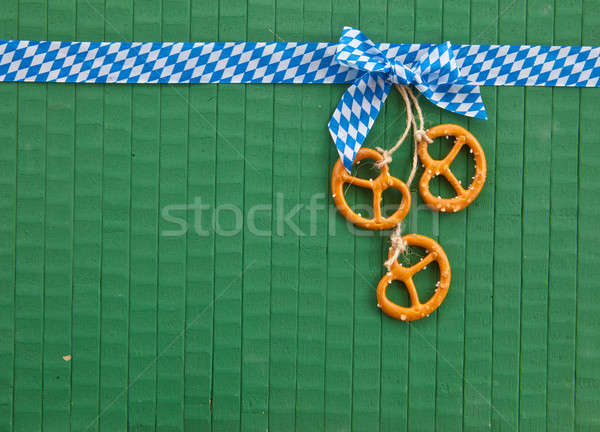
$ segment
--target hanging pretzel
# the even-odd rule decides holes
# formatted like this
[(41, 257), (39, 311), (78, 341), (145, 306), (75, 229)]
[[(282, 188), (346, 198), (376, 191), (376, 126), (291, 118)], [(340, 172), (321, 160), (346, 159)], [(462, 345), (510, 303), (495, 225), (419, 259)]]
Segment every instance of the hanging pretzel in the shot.
[[(380, 174), (374, 179), (362, 179), (349, 174), (339, 159), (332, 170), (331, 185), (334, 202), (342, 215), (352, 223), (363, 228), (374, 230), (382, 230), (392, 228), (402, 221), (410, 209), (411, 202), (409, 189), (402, 181), (390, 175), (388, 165), (383, 165), (380, 169)], [(345, 199), (343, 186), (346, 183), (373, 190), (373, 201), (374, 217), (370, 219), (363, 217), (352, 210)], [(399, 208), (389, 217), (384, 217), (381, 210), (382, 192), (389, 188), (394, 188), (402, 192), (402, 200)], [(383, 158), (381, 154), (371, 148), (361, 148), (356, 156), (354, 164), (364, 159), (373, 159), (380, 162)]]
[[(416, 264), (410, 267), (404, 267), (396, 261), (393, 262), (390, 270), (380, 281), (377, 288), (377, 295), (378, 305), (384, 313), (393, 318), (405, 321), (413, 321), (425, 317), (438, 308), (446, 296), (450, 285), (451, 271), (448, 259), (442, 247), (435, 241), (427, 237), (416, 234), (408, 234), (402, 237), (408, 246), (418, 246), (426, 249), (427, 255)], [(440, 280), (433, 296), (425, 304), (421, 303), (413, 280), (413, 276), (434, 261), (438, 262), (440, 273)], [(389, 300), (386, 294), (386, 290), (393, 280), (399, 280), (405, 285), (410, 297), (411, 307), (402, 307)], [(393, 251), (390, 247), (389, 256), (393, 256)]]
[[(428, 137), (434, 139), (443, 136), (451, 136), (456, 137), (454, 144), (447, 156), (441, 160), (433, 160), (427, 151), (428, 144), (426, 140), (422, 140), (418, 146), (418, 153), (425, 170), (419, 182), (419, 187), (422, 198), (431, 208), (443, 212), (456, 212), (465, 208), (476, 198), (481, 191), (486, 177), (486, 162), (483, 150), (476, 138), (465, 129), (459, 126), (450, 124), (441, 124), (426, 131)], [(469, 147), (475, 162), (475, 175), (470, 186), (465, 189), (461, 183), (451, 171), (450, 166), (464, 145)], [(429, 183), (436, 175), (443, 175), (457, 193), (457, 197), (449, 198), (434, 197), (429, 188)]]

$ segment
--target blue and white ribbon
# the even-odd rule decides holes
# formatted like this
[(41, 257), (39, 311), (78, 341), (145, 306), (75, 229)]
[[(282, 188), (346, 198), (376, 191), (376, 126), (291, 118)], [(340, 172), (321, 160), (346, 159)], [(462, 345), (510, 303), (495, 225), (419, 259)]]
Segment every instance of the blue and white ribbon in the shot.
[(600, 77), (600, 47), (568, 46), (412, 44), (373, 43), (357, 30), (346, 27), (339, 43), (257, 42), (160, 42), (150, 43), (128, 42), (58, 42), (16, 40), (0, 41), (0, 81), (12, 82), (127, 83), (138, 84), (157, 83), (172, 84), (203, 83), (351, 83), (339, 104), (330, 123), (330, 129), (346, 168), (350, 166), (384, 101), (392, 83), (412, 84), (436, 105), (466, 115), (485, 118), (485, 111), (477, 86), (488, 85), (521, 86), (561, 86), (598, 87)]
[(405, 63), (396, 58), (388, 58), (360, 31), (349, 27), (345, 27), (337, 47), (335, 59), (338, 63), (353, 69), (365, 72), (350, 86), (341, 99), (328, 125), (333, 140), (346, 169), (350, 171), (356, 154), (362, 145), (391, 89), (392, 84), (412, 84), (428, 99), (441, 108), (467, 116), (488, 119), (478, 85), (471, 83), (461, 75), (450, 42), (431, 46), (423, 52), (411, 63)]

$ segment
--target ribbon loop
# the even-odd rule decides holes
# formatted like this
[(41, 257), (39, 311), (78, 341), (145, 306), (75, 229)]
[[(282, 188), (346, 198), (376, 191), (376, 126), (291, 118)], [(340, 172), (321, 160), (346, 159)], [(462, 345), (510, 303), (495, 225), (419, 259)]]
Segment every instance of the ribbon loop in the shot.
[(350, 171), (356, 154), (362, 145), (389, 93), (392, 84), (413, 85), (428, 99), (439, 107), (465, 116), (488, 119), (478, 85), (470, 82), (461, 74), (450, 42), (433, 45), (410, 64), (405, 64), (395, 59), (388, 59), (368, 37), (358, 30), (351, 27), (344, 27), (336, 50), (335, 61), (347, 67), (362, 72), (344, 94), (337, 107), (328, 125), (333, 140), (346, 169)]
[(339, 63), (351, 68), (372, 72), (379, 72), (390, 73), (390, 64), (385, 56), (368, 37), (358, 30), (347, 26), (343, 30), (336, 51), (335, 60)]

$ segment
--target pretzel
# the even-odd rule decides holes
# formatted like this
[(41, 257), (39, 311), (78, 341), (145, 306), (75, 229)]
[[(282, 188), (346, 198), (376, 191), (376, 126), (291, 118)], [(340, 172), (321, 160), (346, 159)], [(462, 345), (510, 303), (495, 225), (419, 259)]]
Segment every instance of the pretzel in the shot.
[[(407, 246), (418, 246), (426, 249), (427, 254), (422, 260), (410, 267), (405, 267), (396, 261), (393, 262), (390, 270), (380, 281), (377, 288), (377, 294), (378, 306), (390, 317), (404, 321), (412, 321), (420, 319), (428, 315), (438, 308), (446, 296), (450, 285), (451, 271), (448, 259), (442, 247), (432, 239), (418, 234), (409, 234), (402, 237)], [(421, 305), (413, 279), (414, 275), (434, 261), (437, 261), (440, 271), (440, 280), (433, 296), (425, 303)], [(412, 305), (408, 307), (402, 307), (389, 300), (386, 295), (386, 290), (393, 280), (402, 281), (408, 291)], [(393, 248), (389, 249), (389, 257), (393, 256)]]
[[(347, 220), (360, 227), (372, 230), (383, 230), (392, 228), (402, 221), (410, 209), (411, 200), (409, 190), (405, 183), (389, 174), (389, 169), (387, 165), (383, 165), (380, 170), (380, 174), (374, 179), (363, 179), (350, 175), (343, 166), (342, 162), (339, 158), (332, 171), (331, 184), (333, 199), (339, 211)], [(373, 198), (374, 218), (368, 219), (363, 217), (352, 210), (345, 199), (343, 187), (346, 183), (373, 190)], [(399, 208), (389, 217), (383, 217), (381, 210), (382, 192), (389, 188), (394, 188), (402, 192), (402, 200)], [(370, 148), (361, 148), (355, 158), (355, 163), (365, 159), (383, 160), (382, 154)]]
[[(453, 147), (443, 160), (433, 160), (427, 151), (428, 144), (427, 140), (422, 140), (418, 145), (418, 153), (425, 169), (419, 183), (419, 187), (422, 198), (432, 209), (444, 212), (456, 212), (465, 208), (476, 198), (481, 191), (486, 177), (486, 162), (483, 150), (476, 138), (465, 129), (459, 126), (450, 124), (441, 124), (426, 131), (427, 136), (432, 139), (444, 136), (456, 136)], [(452, 172), (450, 166), (463, 146), (467, 145), (474, 157), (476, 173), (470, 186), (466, 190)], [(429, 189), (429, 184), (432, 178), (440, 174), (444, 176), (456, 192), (457, 196), (449, 199), (433, 196)]]

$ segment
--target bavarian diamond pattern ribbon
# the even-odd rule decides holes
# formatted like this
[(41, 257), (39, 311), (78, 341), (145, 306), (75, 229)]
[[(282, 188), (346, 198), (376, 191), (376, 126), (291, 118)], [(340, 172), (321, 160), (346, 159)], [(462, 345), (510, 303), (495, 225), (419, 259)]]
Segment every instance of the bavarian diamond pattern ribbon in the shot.
[(559, 86), (598, 87), (600, 77), (600, 47), (576, 46), (489, 45), (407, 44), (374, 43), (357, 30), (346, 27), (339, 43), (259, 42), (89, 42), (0, 40), (0, 82), (48, 82), (158, 84), (217, 83), (340, 83), (351, 84), (343, 96), (330, 122), (330, 129), (347, 169), (351, 166), (354, 155), (364, 140), (385, 100), (392, 83), (411, 83), (428, 99), (440, 107), (475, 117), (485, 118), (485, 111), (477, 86), (488, 85), (521, 86)]
[(391, 89), (391, 84), (413, 85), (428, 99), (441, 108), (471, 117), (488, 119), (478, 85), (469, 82), (460, 71), (450, 42), (431, 46), (409, 63), (402, 62), (397, 58), (387, 58), (368, 37), (358, 30), (351, 27), (345, 27), (336, 50), (335, 61), (349, 68), (357, 70), (362, 73), (343, 95), (328, 125), (330, 133), (345, 167), (350, 172), (356, 154), (362, 145)]

